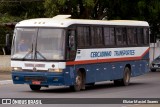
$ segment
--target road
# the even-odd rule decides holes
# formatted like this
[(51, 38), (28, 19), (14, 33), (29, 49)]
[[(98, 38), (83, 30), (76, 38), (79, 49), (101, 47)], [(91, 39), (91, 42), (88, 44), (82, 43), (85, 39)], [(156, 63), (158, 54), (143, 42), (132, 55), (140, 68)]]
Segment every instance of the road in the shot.
[[(150, 72), (146, 74), (141, 76), (131, 78), (131, 83), (130, 85), (125, 87), (121, 86), (115, 86), (114, 87), (113, 82), (104, 82), (96, 83), (96, 85), (94, 86), (87, 86), (85, 91), (76, 92), (72, 92), (68, 87), (62, 86), (57, 87), (53, 86), (52, 86), (48, 88), (43, 88), (39, 91), (35, 92), (31, 91), (28, 85), (15, 85), (11, 83), (5, 84), (0, 84), (0, 98), (97, 98), (95, 99), (102, 98), (160, 98), (160, 72)], [(156, 104), (118, 104), (120, 105), (114, 104), (78, 104), (80, 105), (76, 105), (76, 107), (85, 107), (83, 106), (92, 107), (98, 107), (96, 106), (103, 107), (160, 107), (160, 105)], [(54, 104), (54, 107), (75, 107), (75, 105), (73, 104)], [(5, 105), (5, 107), (10, 107), (19, 106), (17, 107), (26, 106), (33, 107), (36, 105)], [(52, 106), (53, 107), (53, 105), (51, 105), (47, 104), (46, 107)], [(38, 106), (41, 107), (45, 105), (43, 105)]]

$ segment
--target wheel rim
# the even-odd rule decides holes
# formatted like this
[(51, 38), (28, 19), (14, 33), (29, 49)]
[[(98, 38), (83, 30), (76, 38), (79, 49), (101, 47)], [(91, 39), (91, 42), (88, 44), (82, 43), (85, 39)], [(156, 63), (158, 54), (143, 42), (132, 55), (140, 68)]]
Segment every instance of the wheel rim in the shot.
[(82, 85), (82, 80), (81, 76), (77, 76), (76, 79), (76, 88), (80, 90)]
[(125, 82), (128, 84), (130, 80), (130, 73), (128, 69), (127, 72), (125, 74)]

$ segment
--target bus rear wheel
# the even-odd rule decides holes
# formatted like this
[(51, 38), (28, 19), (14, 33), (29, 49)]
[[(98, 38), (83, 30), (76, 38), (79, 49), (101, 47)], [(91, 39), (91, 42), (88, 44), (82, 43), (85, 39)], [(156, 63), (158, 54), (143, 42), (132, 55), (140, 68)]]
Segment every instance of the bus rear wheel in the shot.
[(122, 79), (114, 80), (114, 84), (120, 86), (118, 85), (123, 86), (128, 86), (130, 82), (131, 72), (129, 68), (127, 67), (125, 67), (123, 77)]
[(41, 86), (39, 85), (29, 85), (31, 90), (36, 91), (40, 90)]

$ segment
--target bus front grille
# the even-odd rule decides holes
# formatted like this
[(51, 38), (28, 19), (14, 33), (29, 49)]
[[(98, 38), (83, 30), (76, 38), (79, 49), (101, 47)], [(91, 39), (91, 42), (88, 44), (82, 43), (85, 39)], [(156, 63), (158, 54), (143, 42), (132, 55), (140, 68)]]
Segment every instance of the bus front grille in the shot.
[(25, 76), (25, 81), (42, 81), (43, 82), (48, 80), (44, 77), (42, 76)]

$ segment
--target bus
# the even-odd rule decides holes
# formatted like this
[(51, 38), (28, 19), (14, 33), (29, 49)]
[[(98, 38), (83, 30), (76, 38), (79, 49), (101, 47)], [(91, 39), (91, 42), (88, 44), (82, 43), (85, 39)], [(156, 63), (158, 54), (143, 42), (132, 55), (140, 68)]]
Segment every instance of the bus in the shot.
[(76, 91), (85, 90), (86, 85), (93, 85), (97, 82), (106, 81), (112, 81), (116, 85), (120, 85), (125, 86), (129, 85), (130, 81), (130, 77), (138, 76), (143, 74), (149, 72), (149, 24), (145, 21), (121, 20), (98, 20), (76, 19), (70, 19), (71, 15), (58, 15), (52, 18), (44, 18), (30, 19), (22, 21), (16, 24), (13, 36), (12, 49), (11, 56), (12, 78), (14, 84), (25, 84), (29, 85), (30, 89), (34, 91), (39, 90), (43, 87), (56, 86), (67, 86)]

